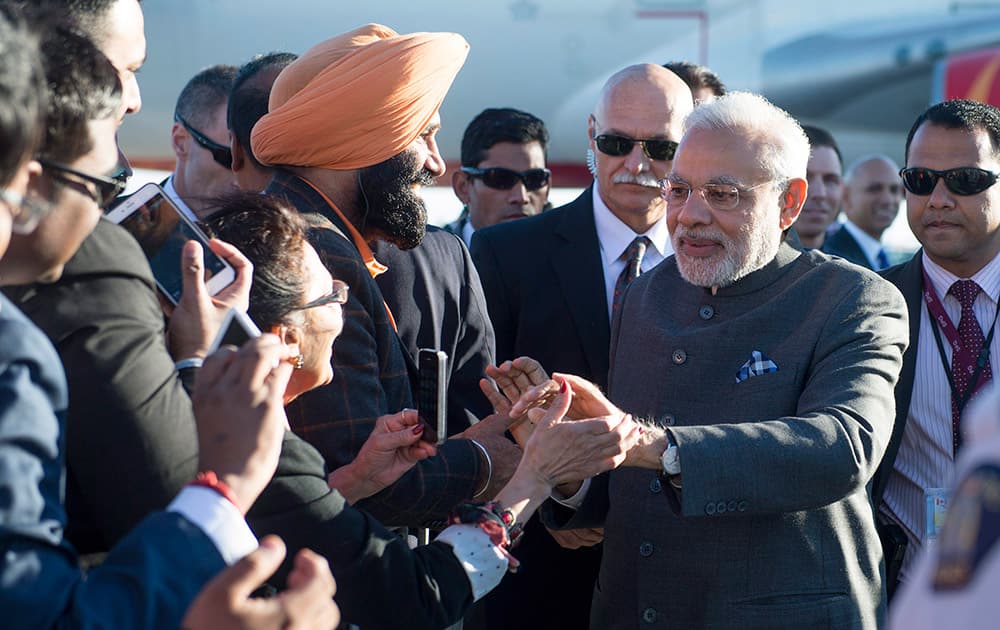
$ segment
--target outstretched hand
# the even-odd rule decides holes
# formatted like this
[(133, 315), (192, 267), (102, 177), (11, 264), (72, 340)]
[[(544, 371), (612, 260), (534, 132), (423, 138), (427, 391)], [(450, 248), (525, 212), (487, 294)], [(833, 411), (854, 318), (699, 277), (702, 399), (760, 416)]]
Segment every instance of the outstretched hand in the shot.
[(421, 440), (423, 429), (416, 410), (406, 409), (400, 412), (379, 417), (373, 430), (352, 462), (331, 472), (328, 478), (330, 487), (338, 490), (351, 503), (372, 495), (395, 482), (420, 460), (434, 456), (437, 452), (435, 445)]

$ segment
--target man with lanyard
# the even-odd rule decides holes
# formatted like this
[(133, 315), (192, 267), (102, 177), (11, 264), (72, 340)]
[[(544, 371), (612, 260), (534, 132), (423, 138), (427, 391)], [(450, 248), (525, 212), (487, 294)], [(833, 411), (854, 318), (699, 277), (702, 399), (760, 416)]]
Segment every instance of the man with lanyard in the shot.
[(908, 224), (924, 248), (908, 262), (883, 273), (906, 297), (910, 318), (910, 344), (896, 391), (896, 421), (887, 454), (873, 483), (872, 498), (884, 520), (883, 535), (898, 526), (902, 531), (886, 549), (887, 585), (892, 594), (896, 570), (903, 581), (920, 546), (924, 543), (933, 522), (928, 516), (929, 505), (942, 505), (941, 492), (953, 484), (954, 461), (961, 448), (959, 420), (965, 407), (992, 379), (992, 368), (1000, 359), (1000, 342), (996, 340), (997, 301), (1000, 283), (1000, 187), (994, 185), (1000, 172), (1000, 109), (977, 102), (960, 100), (936, 104), (916, 119), (906, 143), (906, 167), (901, 172), (906, 193)]

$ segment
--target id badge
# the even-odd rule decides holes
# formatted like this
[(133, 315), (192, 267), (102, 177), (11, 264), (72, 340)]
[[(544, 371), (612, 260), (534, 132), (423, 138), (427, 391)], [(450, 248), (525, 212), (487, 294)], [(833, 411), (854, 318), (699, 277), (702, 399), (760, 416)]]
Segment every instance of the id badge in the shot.
[(925, 540), (931, 540), (936, 539), (944, 523), (951, 492), (949, 488), (927, 488), (925, 492), (926, 517)]

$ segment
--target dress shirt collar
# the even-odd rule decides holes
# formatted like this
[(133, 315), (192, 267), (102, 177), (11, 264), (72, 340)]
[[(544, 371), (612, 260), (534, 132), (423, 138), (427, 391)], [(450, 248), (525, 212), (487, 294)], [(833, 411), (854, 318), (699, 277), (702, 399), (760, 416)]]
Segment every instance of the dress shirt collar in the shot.
[(652, 245), (660, 255), (661, 259), (673, 254), (673, 250), (669, 233), (667, 228), (665, 215), (643, 234), (637, 234), (616, 216), (611, 211), (606, 205), (601, 197), (596, 179), (592, 191), (595, 225), (600, 245), (603, 263), (606, 269), (622, 255), (637, 236), (645, 236), (649, 238)]
[(173, 184), (173, 177), (172, 175), (167, 178), (162, 187), (165, 193), (177, 206), (185, 216), (193, 222), (198, 223), (200, 220), (179, 195)]
[(471, 247), (471, 243), (475, 228), (471, 225), (471, 221), (466, 217), (460, 221), (461, 236), (467, 247)]
[(872, 237), (855, 224), (848, 219), (843, 226), (858, 244), (868, 260), (872, 268), (878, 269), (878, 257), (879, 253), (883, 248), (880, 241)]
[[(1000, 255), (997, 255), (969, 279), (975, 281), (992, 302), (996, 303), (1000, 292)], [(944, 301), (952, 284), (961, 278), (943, 268), (930, 259), (926, 252), (922, 250), (922, 260), (923, 266), (939, 299)]]

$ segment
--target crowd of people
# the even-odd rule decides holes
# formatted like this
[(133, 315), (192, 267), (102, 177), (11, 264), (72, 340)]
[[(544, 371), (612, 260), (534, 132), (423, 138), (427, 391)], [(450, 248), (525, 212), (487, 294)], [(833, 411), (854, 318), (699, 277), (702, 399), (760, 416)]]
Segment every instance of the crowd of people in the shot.
[[(932, 105), (911, 125), (902, 169), (886, 155), (864, 155), (847, 165), (831, 133), (800, 122), (759, 95), (728, 90), (710, 69), (687, 62), (631, 64), (608, 77), (587, 122), (589, 187), (563, 207), (551, 208), (546, 124), (530, 112), (490, 106), (468, 123), (451, 184), (465, 211), (445, 228), (431, 227), (418, 190), (446, 174), (436, 139), (442, 105), (470, 47), (455, 33), (400, 34), (377, 23), (342, 32), (300, 54), (273, 52), (196, 73), (178, 95), (170, 136), (177, 167), (161, 185), (167, 197), (208, 235), (207, 247), (233, 269), (233, 282), (214, 294), (206, 287), (206, 249), (192, 240), (181, 251), (182, 295), (175, 305), (164, 300), (142, 248), (127, 230), (101, 216), (120, 202), (130, 170), (116, 132), (143, 105), (136, 74), (146, 58), (140, 0), (1, 0), (0, 13), (0, 607), (10, 627), (363, 628), (771, 628), (988, 627), (998, 604), (991, 591), (999, 581), (1000, 391), (991, 387), (1000, 284), (1000, 108), (962, 99)], [(436, 436), (418, 412), (418, 349), (445, 350), (447, 435)], [(903, 261), (881, 239), (903, 204), (922, 250)], [(212, 344), (231, 310), (245, 312), (263, 333), (237, 348)], [(434, 540), (416, 545), (415, 530), (431, 530)]]

